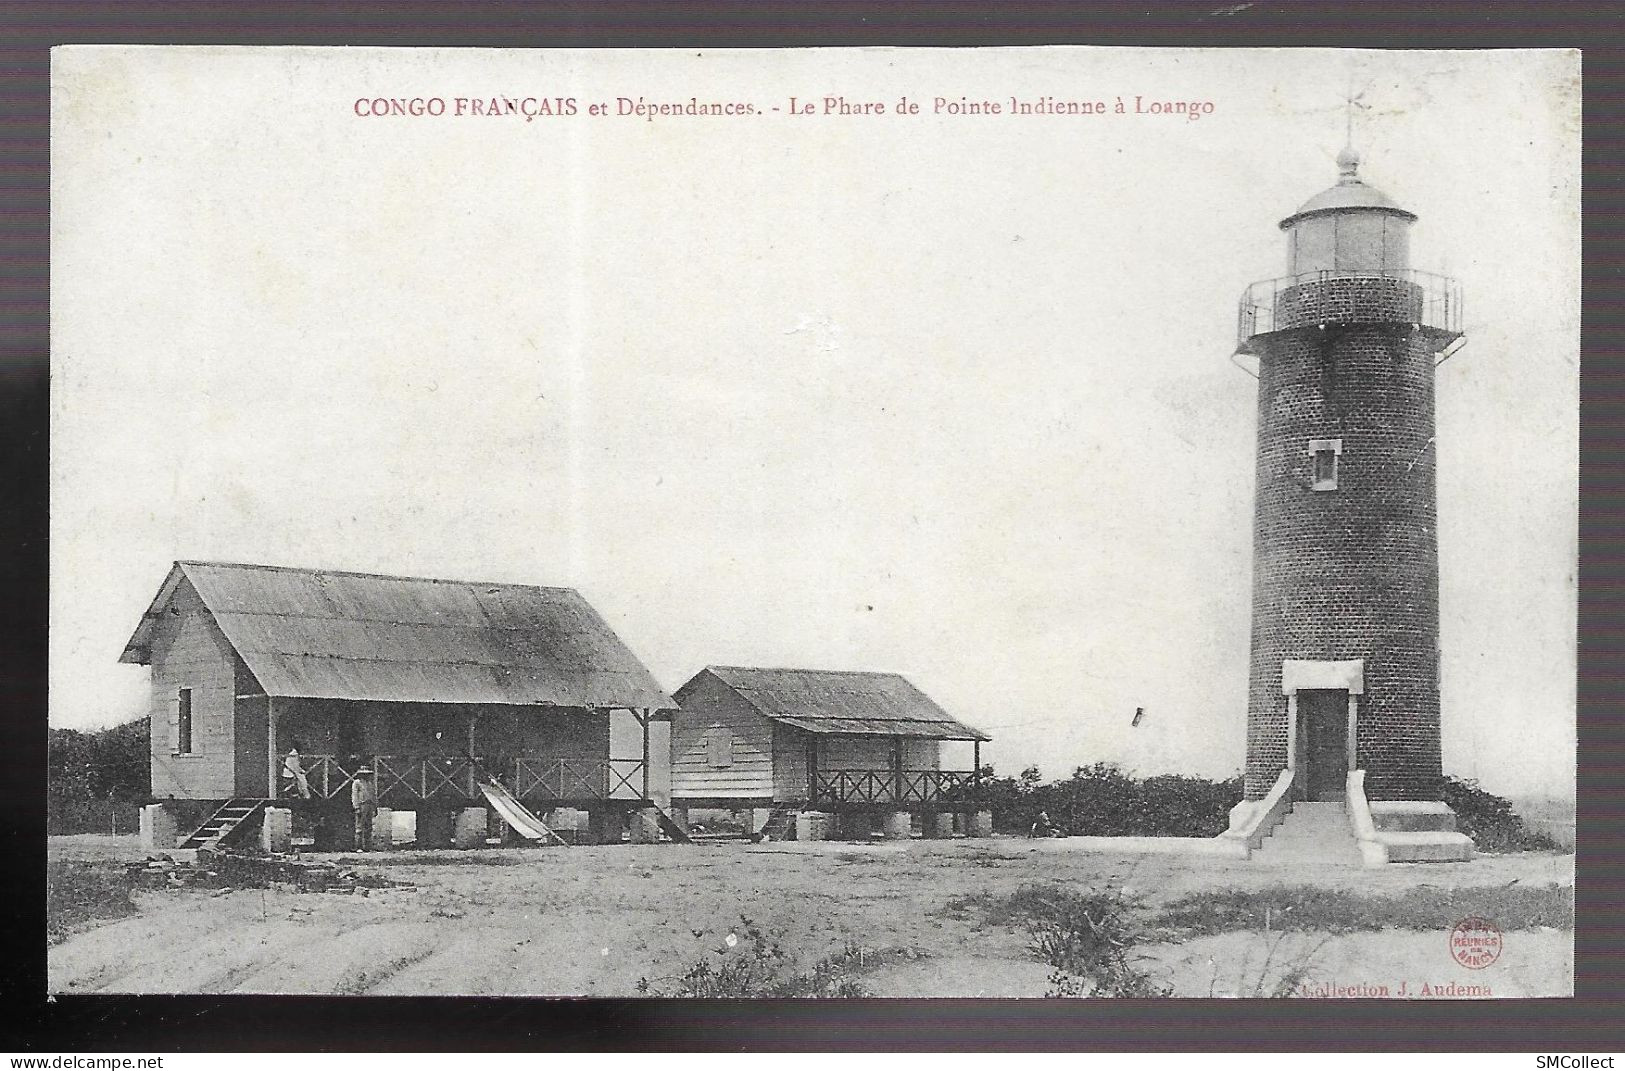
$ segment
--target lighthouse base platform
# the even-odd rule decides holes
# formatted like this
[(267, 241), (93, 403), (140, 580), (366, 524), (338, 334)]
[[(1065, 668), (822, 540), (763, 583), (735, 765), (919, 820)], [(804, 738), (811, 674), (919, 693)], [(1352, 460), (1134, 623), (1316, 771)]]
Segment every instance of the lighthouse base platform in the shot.
[(1365, 770), (1350, 772), (1347, 783), (1347, 805), (1349, 819), (1367, 865), (1377, 866), (1392, 862), (1457, 862), (1471, 860), (1473, 853), (1473, 842), (1455, 829), (1455, 814), (1441, 801), (1367, 801), (1364, 790)]
[(1455, 829), (1455, 814), (1443, 802), (1372, 801), (1367, 804), (1370, 823), (1369, 835), (1361, 838), (1362, 850), (1374, 856), (1380, 851), (1383, 862), (1449, 862), (1470, 860), (1473, 853), (1472, 840)]

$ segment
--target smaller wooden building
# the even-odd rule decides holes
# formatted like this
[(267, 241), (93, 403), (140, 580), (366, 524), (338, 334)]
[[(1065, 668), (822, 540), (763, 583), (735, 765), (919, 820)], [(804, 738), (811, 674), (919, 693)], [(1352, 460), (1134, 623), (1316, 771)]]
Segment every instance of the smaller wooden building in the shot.
[[(865, 832), (878, 821), (895, 836), (918, 824), (929, 836), (972, 827), (971, 817), (981, 810), (980, 745), (989, 736), (956, 720), (906, 679), (894, 673), (708, 666), (673, 693), (679, 708), (673, 715), (671, 738), (671, 792), (673, 808), (766, 809), (787, 830), (786, 816), (794, 812), (831, 813), (846, 832)], [(942, 744), (948, 741), (971, 741), (972, 759), (969, 769), (943, 769)]]
[[(327, 830), (348, 831), (351, 782), (370, 769), (380, 807), (416, 812), (420, 843), (446, 841), (454, 812), (485, 806), (481, 783), (496, 781), (531, 809), (566, 809), (590, 816), (594, 836), (608, 836), (636, 810), (651, 808), (649, 723), (666, 717), (675, 703), (592, 607), (573, 589), (365, 574), (241, 564), (176, 561), (125, 648), (121, 661), (151, 666), (151, 770), (154, 797), (172, 806), (180, 823), (211, 807), (251, 810), (273, 801)], [(611, 714), (624, 709), (642, 726), (642, 753), (622, 756), (611, 752)], [(297, 749), (301, 777), (287, 777), (288, 753)]]

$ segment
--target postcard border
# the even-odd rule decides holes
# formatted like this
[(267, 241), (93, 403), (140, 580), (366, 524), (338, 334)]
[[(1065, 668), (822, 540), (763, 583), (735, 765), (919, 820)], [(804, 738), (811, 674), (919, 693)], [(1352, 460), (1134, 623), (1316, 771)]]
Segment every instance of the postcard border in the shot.
[[(331, 1049), (757, 1050), (1438, 1051), (1621, 1049), (1625, 1031), (1616, 994), (1625, 989), (1619, 926), (1605, 922), (1625, 899), (1617, 786), (1625, 779), (1625, 732), (1614, 710), (1625, 670), (1618, 651), (1625, 570), (1625, 374), (1617, 363), (1625, 345), (1625, 303), (1618, 292), (1625, 213), (1620, 191), (1624, 97), (1619, 28), (1592, 4), (1459, 4), (1440, 14), (1401, 4), (1164, 4), (1148, 15), (1136, 4), (1018, 3), (988, 15), (963, 4), (824, 4), (488, 3), (454, 13), (435, 3), (342, 4), (246, 3), (232, 5), (15, 2), (0, 5), (0, 40), (11, 40), (0, 76), (10, 135), (0, 145), (3, 267), (8, 279), (0, 338), (3, 465), (13, 507), (0, 515), (12, 612), (0, 627), (0, 685), (18, 717), (16, 745), (5, 755), (8, 846), (14, 898), (5, 931), (13, 971), (0, 983), (15, 1009), (9, 1046), (22, 1049), (194, 1051)], [(682, 1002), (434, 998), (190, 997), (65, 997), (46, 1003), (43, 910), (46, 684), (48, 404), (48, 48), (63, 43), (262, 44), (525, 47), (784, 47), (818, 45), (968, 46), (1018, 44), (1458, 48), (1583, 47), (1584, 53), (1584, 214), (1586, 234), (1581, 426), (1579, 796), (1575, 999), (1432, 1003), (1378, 1001), (1030, 1001)]]

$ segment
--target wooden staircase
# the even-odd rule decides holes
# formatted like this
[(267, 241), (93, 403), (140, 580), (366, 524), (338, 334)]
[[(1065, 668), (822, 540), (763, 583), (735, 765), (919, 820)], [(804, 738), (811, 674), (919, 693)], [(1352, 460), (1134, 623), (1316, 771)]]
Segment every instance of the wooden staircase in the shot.
[(236, 798), (227, 801), (202, 825), (190, 834), (179, 844), (179, 848), (194, 849), (201, 848), (212, 849), (220, 846), (250, 819), (259, 814), (270, 801), (265, 799), (247, 798)]
[(792, 809), (783, 807), (775, 807), (771, 811), (767, 820), (760, 829), (755, 832), (751, 839), (756, 842), (788, 840), (790, 831), (793, 827)]

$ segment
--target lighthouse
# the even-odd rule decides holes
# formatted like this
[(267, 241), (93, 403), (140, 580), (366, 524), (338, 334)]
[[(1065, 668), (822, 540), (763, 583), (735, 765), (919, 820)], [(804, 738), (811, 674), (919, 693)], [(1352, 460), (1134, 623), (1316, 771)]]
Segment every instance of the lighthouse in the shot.
[(1257, 430), (1250, 669), (1243, 813), (1271, 810), (1273, 821), (1318, 811), (1328, 834), (1382, 843), (1389, 858), (1462, 858), (1471, 847), (1441, 800), (1439, 606), (1435, 428), (1435, 367), (1462, 343), (1460, 290), (1454, 280), (1410, 267), (1410, 230), (1418, 217), (1360, 177), (1360, 155), (1348, 147), (1337, 158), (1338, 180), (1283, 219), (1287, 274), (1250, 285), (1240, 301), (1237, 350), (1257, 360)]

